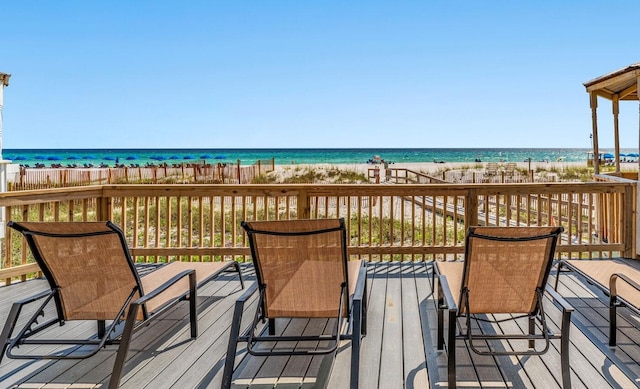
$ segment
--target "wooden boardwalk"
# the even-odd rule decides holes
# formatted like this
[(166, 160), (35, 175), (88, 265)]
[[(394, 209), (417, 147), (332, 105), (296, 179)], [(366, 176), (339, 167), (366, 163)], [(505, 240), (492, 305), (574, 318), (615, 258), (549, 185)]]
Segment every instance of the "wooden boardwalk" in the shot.
[[(446, 355), (435, 349), (435, 329), (436, 319), (434, 298), (429, 285), (431, 263), (370, 263), (368, 290), (368, 331), (362, 345), (360, 375), (362, 388), (446, 388)], [(237, 278), (230, 273), (200, 289), (199, 298), (199, 337), (194, 341), (189, 340), (187, 304), (182, 304), (135, 335), (122, 381), (121, 388), (219, 388), (234, 301), (242, 294)], [(640, 388), (640, 318), (620, 308), (618, 346), (612, 349), (607, 346), (608, 305), (606, 299), (594, 288), (570, 274), (562, 274), (560, 292), (576, 309), (572, 317), (570, 361), (573, 388)], [(348, 342), (341, 346), (333, 367), (325, 357), (247, 357), (239, 351), (235, 381), (237, 387), (265, 388), (270, 387), (285, 388), (312, 387), (347, 388), (349, 384), (350, 347)], [(458, 341), (457, 379), (459, 387), (558, 388), (560, 379), (558, 344), (554, 342), (551, 351), (540, 357), (481, 357), (467, 351), (464, 342)], [(86, 360), (44, 361), (4, 359), (0, 365), (0, 388), (104, 388), (108, 382), (115, 355), (115, 346), (108, 346), (105, 350)], [(4, 323), (11, 302), (48, 288), (44, 280), (35, 280), (0, 288), (0, 320)], [(328, 326), (325, 320), (308, 321), (297, 320), (277, 325), (286, 332), (323, 331)], [(74, 334), (95, 332), (94, 325), (70, 323), (54, 330)], [(561, 313), (550, 300), (545, 302), (552, 326), (556, 330)], [(488, 326), (485, 331), (513, 330), (506, 326)], [(245, 265), (249, 283), (254, 282), (251, 265)], [(510, 344), (502, 343), (498, 347), (510, 348)], [(248, 308), (255, 307), (255, 300)]]

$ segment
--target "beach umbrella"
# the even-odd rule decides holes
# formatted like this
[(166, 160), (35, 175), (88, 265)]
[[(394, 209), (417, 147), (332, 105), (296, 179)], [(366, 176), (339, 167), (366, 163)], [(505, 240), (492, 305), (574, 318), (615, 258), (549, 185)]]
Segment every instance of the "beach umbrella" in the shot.
[(614, 158), (614, 155), (610, 153), (605, 153), (604, 155), (603, 153), (603, 158)]
[(224, 155), (217, 155), (216, 154), (215, 159), (225, 159), (228, 158)]
[(634, 158), (640, 157), (640, 154), (636, 153), (630, 153), (626, 155), (630, 157), (636, 157)]
[(60, 160), (61, 158), (57, 156), (50, 156), (46, 159), (49, 160)]
[(194, 159), (195, 158), (191, 155), (186, 155), (182, 158), (186, 160)]
[(36, 155), (35, 158), (37, 160), (42, 160), (46, 159), (46, 157), (41, 155)]
[(109, 156), (106, 156), (102, 159), (106, 160), (113, 161), (116, 159), (113, 157)]
[(135, 160), (138, 158), (135, 156), (128, 156), (127, 155), (126, 160)]
[(161, 155), (153, 155), (155, 156), (151, 156), (150, 159), (161, 161), (166, 159), (166, 157)]
[(16, 156), (16, 157), (12, 159), (16, 160), (26, 160), (27, 158), (23, 156)]
[(180, 157), (176, 155), (171, 155), (169, 159), (174, 160), (180, 159)]
[(623, 153), (621, 153), (618, 155), (622, 157), (623, 156), (627, 156), (627, 154)]
[(80, 158), (78, 156), (70, 155), (72, 156), (68, 156), (67, 159), (68, 160), (76, 160)]
[(213, 158), (213, 156), (209, 154), (204, 154), (199, 157), (202, 159), (209, 159)]
[(85, 159), (96, 159), (95, 156), (90, 155), (86, 155), (81, 158)]

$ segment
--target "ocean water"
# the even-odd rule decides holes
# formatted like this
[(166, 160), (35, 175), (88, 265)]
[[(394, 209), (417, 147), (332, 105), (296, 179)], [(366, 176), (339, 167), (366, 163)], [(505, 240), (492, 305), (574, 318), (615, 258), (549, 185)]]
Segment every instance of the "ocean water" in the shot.
[[(534, 161), (558, 161), (577, 162), (586, 161), (589, 149), (585, 148), (446, 148), (342, 148), (320, 149), (202, 149), (193, 149), (4, 149), (2, 155), (4, 159), (12, 160), (16, 164), (24, 164), (32, 166), (39, 163), (49, 166), (53, 164), (69, 165), (74, 164), (81, 166), (88, 164), (98, 165), (103, 164), (113, 166), (117, 162), (125, 164), (170, 163), (190, 163), (206, 161), (210, 163), (222, 162), (227, 163), (236, 163), (239, 159), (243, 165), (252, 164), (258, 161), (274, 158), (276, 164), (294, 164), (323, 163), (346, 164), (364, 163), (371, 159), (379, 158), (394, 163), (431, 162), (435, 161), (454, 162), (473, 162), (477, 160), (484, 162), (509, 162)], [(621, 153), (637, 153), (637, 149), (621, 149)], [(605, 152), (614, 152), (611, 150), (601, 150)]]

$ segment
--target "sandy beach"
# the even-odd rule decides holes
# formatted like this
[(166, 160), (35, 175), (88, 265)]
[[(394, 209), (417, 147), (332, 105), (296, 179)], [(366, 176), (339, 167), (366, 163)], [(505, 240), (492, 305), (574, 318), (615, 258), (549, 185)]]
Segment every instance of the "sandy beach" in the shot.
[[(445, 170), (472, 169), (476, 169), (480, 170), (486, 168), (487, 163), (459, 162), (446, 162), (442, 163), (428, 162), (414, 162), (410, 163), (396, 163), (388, 164), (389, 168), (394, 168), (407, 169), (422, 172), (437, 172)], [(353, 164), (339, 164), (324, 163), (320, 164), (276, 164), (276, 170), (281, 169), (290, 169), (293, 167), (323, 169), (334, 167), (344, 170), (349, 170), (361, 172), (365, 172), (370, 169), (377, 167), (384, 169), (383, 164), (371, 164), (367, 163)], [(562, 169), (570, 167), (586, 167), (586, 162), (533, 162), (516, 162), (517, 169), (547, 170)], [(633, 163), (626, 163), (621, 166), (629, 170), (638, 169), (638, 165)], [(498, 163), (498, 168), (503, 168), (507, 163)]]
[[(286, 179), (302, 173), (306, 171), (312, 171), (320, 173), (332, 170), (348, 171), (360, 173), (367, 175), (369, 170), (379, 167), (381, 180), (385, 180), (384, 164), (361, 163), (357, 164), (340, 164), (322, 163), (320, 164), (275, 164), (275, 171), (269, 174), (275, 178), (280, 182)], [(488, 163), (480, 162), (476, 163), (472, 162), (447, 162), (443, 163), (427, 162), (414, 162), (412, 163), (394, 163), (387, 165), (391, 169), (405, 169), (420, 173), (431, 175), (438, 175), (445, 171), (472, 171), (482, 174), (486, 171)], [(517, 168), (522, 174), (531, 170), (536, 174), (540, 176), (544, 175), (544, 172), (557, 172), (572, 168), (577, 169), (587, 168), (586, 162), (552, 162), (532, 161), (530, 162), (515, 162)], [(621, 166), (621, 171), (638, 172), (638, 163), (623, 163)], [(505, 170), (507, 163), (498, 163), (498, 172)]]

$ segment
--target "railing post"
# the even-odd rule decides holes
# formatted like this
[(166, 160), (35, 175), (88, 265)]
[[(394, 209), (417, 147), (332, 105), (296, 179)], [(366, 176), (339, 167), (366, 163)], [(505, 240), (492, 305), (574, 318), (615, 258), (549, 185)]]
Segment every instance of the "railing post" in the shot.
[(635, 199), (635, 186), (630, 185), (625, 187), (623, 202), (622, 201), (621, 219), (623, 229), (622, 234), (624, 245), (624, 251), (623, 258), (635, 258), (635, 246), (634, 231), (638, 230), (635, 225), (636, 219)]
[(478, 203), (479, 205), (477, 189), (469, 188), (465, 200), (465, 232), (468, 227), (478, 225)]
[(298, 192), (297, 199), (297, 219), (306, 219), (310, 218), (310, 200), (306, 189), (302, 189)]
[(97, 221), (106, 221), (112, 219), (111, 208), (110, 206), (111, 202), (111, 198), (105, 197), (103, 193), (101, 196), (96, 199), (97, 203), (96, 210), (96, 215)]

